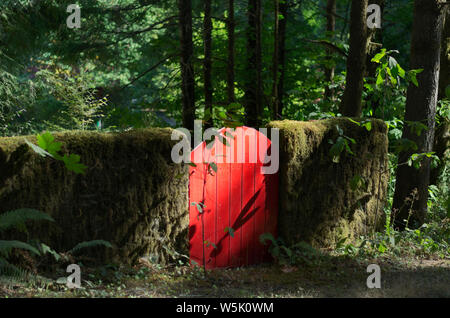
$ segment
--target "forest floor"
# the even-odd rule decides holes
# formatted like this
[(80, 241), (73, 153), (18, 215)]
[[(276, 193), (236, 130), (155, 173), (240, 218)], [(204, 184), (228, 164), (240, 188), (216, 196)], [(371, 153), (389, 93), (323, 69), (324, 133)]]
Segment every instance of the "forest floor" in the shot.
[[(450, 259), (391, 258), (382, 256), (372, 260), (360, 260), (344, 256), (328, 257), (299, 266), (286, 266), (270, 264), (231, 269), (218, 269), (208, 271), (206, 277), (202, 269), (185, 266), (173, 266), (163, 267), (143, 261), (136, 267), (126, 267), (108, 266), (93, 268), (82, 268), (82, 287), (78, 289), (69, 289), (63, 284), (51, 284), (39, 287), (26, 284), (0, 285), (0, 297), (109, 297), (141, 298), (146, 297), (262, 297), (273, 298), (350, 297), (450, 297)], [(367, 277), (371, 274), (366, 271), (369, 264), (378, 264), (381, 269), (381, 289), (369, 289), (366, 284)]]

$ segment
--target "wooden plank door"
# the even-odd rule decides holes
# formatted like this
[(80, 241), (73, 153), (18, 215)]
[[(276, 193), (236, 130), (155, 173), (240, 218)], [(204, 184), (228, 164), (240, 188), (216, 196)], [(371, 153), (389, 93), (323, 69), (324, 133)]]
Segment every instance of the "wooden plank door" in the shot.
[(252, 128), (246, 127), (240, 127), (233, 130), (222, 128), (219, 132), (221, 137), (215, 137), (215, 142), (208, 148), (204, 142), (195, 148), (191, 154), (191, 161), (196, 165), (190, 167), (189, 190), (189, 207), (190, 219), (189, 232), (190, 256), (191, 264), (202, 266), (204, 261), (207, 269), (219, 267), (236, 267), (260, 263), (269, 260), (268, 248), (260, 243), (259, 236), (264, 233), (270, 233), (276, 237), (278, 208), (278, 174), (263, 174), (261, 170), (264, 164), (260, 157), (265, 158), (259, 153), (266, 154), (270, 150), (271, 144), (269, 139), (263, 134)]

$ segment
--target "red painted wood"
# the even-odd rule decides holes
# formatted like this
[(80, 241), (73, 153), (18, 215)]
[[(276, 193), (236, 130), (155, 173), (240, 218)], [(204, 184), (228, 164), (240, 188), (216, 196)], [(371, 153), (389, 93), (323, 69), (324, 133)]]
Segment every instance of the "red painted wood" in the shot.
[[(260, 171), (263, 165), (258, 155), (261, 150), (264, 154), (271, 142), (261, 133), (251, 128), (245, 127), (239, 127), (233, 133), (234, 139), (228, 137), (226, 146), (217, 137), (214, 146), (208, 149), (203, 142), (191, 154), (191, 161), (195, 163), (197, 167), (190, 167), (189, 211), (190, 215), (189, 235), (191, 264), (203, 265), (203, 251), (207, 269), (219, 267), (234, 267), (260, 263), (271, 259), (267, 247), (261, 244), (259, 238), (261, 234), (269, 232), (276, 236), (278, 205), (278, 175), (265, 175)], [(208, 169), (209, 161), (217, 164), (217, 173), (212, 168)], [(203, 213), (199, 213), (196, 203), (204, 203)], [(243, 158), (238, 158), (238, 147), (242, 150)], [(226, 229), (231, 227), (234, 232), (233, 238)], [(220, 129), (221, 136), (225, 136), (225, 129)]]

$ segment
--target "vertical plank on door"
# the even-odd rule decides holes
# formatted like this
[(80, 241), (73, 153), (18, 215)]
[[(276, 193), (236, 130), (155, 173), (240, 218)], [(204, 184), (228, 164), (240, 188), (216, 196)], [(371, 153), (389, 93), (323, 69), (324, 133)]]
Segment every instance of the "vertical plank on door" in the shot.
[[(216, 240), (217, 250), (215, 251), (216, 259), (216, 267), (226, 267), (230, 266), (230, 232), (225, 230), (231, 226), (229, 209), (230, 211), (230, 170), (231, 166), (228, 162), (232, 160), (227, 160), (226, 155), (227, 146), (223, 143), (219, 141), (217, 144), (217, 150), (216, 157), (219, 163), (217, 163), (218, 170), (216, 179), (217, 181), (217, 211)], [(231, 145), (231, 141), (227, 142)]]

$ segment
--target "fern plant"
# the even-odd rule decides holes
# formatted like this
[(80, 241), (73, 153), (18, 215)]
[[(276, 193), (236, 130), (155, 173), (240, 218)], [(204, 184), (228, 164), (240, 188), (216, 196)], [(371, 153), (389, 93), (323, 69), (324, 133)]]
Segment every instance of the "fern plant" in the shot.
[[(24, 280), (37, 282), (38, 281), (42, 282), (47, 279), (33, 274), (10, 263), (8, 260), (13, 249), (18, 249), (25, 250), (37, 256), (41, 256), (41, 252), (35, 247), (28, 243), (15, 240), (0, 240), (0, 276), (5, 283), (5, 279), (11, 281), (24, 281)], [(47, 214), (34, 209), (17, 209), (19, 210), (10, 211), (0, 215), (0, 234), (7, 230), (18, 230), (26, 233), (26, 221), (48, 221), (53, 222), (54, 220)]]
[[(47, 245), (43, 243), (39, 243), (35, 246), (26, 242), (14, 240), (0, 240), (0, 281), (5, 284), (21, 282), (26, 282), (34, 285), (37, 284), (46, 285), (54, 281), (42, 276), (34, 274), (9, 262), (11, 252), (15, 249), (20, 249), (30, 252), (33, 256), (41, 257), (47, 254), (51, 254), (56, 261), (64, 260), (68, 262), (68, 255), (72, 255), (83, 249), (93, 247), (104, 246), (108, 248), (113, 248), (109, 242), (102, 240), (85, 241), (78, 244), (66, 253), (58, 253)], [(10, 211), (0, 215), (0, 234), (7, 230), (18, 230), (26, 233), (26, 221), (47, 221), (54, 222), (53, 218), (47, 214), (37, 210), (31, 209), (17, 209), (19, 210)]]

